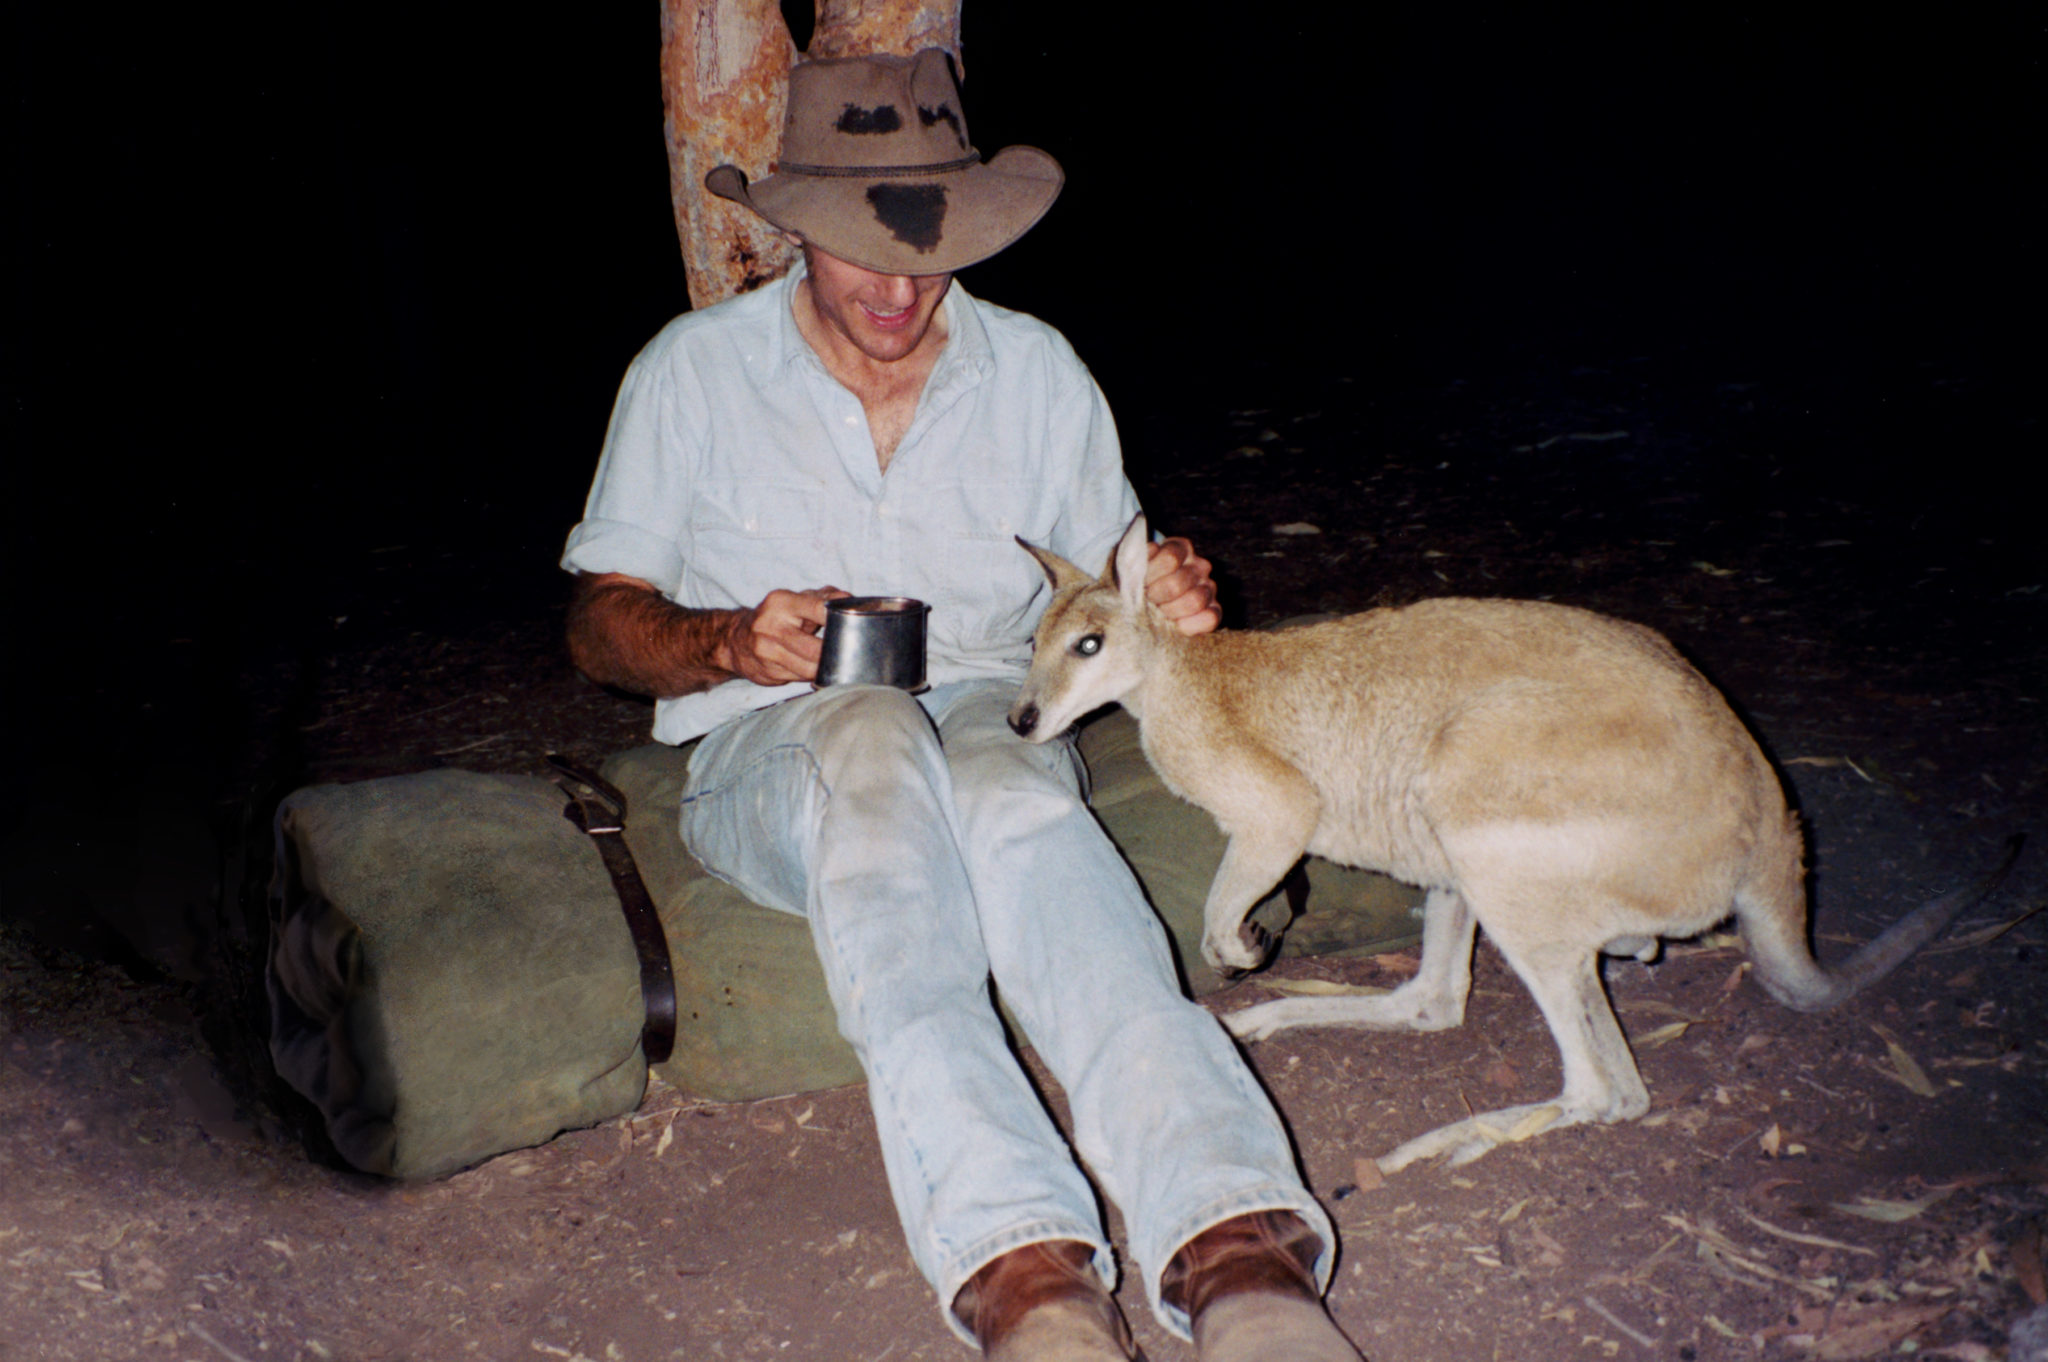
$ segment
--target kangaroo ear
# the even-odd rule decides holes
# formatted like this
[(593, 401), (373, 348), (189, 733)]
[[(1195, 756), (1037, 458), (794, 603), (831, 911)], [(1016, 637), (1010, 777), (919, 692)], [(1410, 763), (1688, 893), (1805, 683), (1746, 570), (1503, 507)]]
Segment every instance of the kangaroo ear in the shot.
[(1016, 542), (1035, 558), (1048, 578), (1055, 594), (1071, 586), (1090, 584), (1094, 579), (1086, 572), (1060, 556), (1031, 544), (1020, 536), (1015, 536)]
[(1113, 554), (1105, 578), (1122, 596), (1127, 608), (1140, 612), (1145, 602), (1146, 566), (1150, 556), (1150, 540), (1146, 518), (1141, 512), (1132, 521)]

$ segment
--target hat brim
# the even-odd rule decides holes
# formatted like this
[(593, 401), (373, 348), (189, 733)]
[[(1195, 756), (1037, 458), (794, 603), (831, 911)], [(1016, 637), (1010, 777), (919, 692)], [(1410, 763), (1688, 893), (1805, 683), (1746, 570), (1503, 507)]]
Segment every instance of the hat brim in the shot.
[(751, 183), (737, 167), (722, 164), (705, 176), (708, 191), (747, 207), (772, 224), (800, 236), (835, 257), (884, 274), (924, 275), (954, 272), (992, 256), (1018, 239), (1046, 213), (1063, 186), (1064, 172), (1049, 154), (1029, 146), (1012, 146), (985, 163), (942, 175), (840, 177), (776, 174)]

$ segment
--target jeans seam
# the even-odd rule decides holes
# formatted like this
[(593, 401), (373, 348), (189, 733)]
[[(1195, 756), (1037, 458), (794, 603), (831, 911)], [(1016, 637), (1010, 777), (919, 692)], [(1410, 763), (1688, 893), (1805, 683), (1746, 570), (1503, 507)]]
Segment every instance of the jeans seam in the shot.
[(821, 765), (807, 744), (799, 742), (785, 742), (775, 744), (762, 750), (749, 759), (745, 765), (728, 773), (720, 783), (705, 789), (685, 794), (679, 801), (680, 806), (685, 807), (726, 792), (771, 759), (785, 752), (801, 753), (811, 769), (811, 777), (829, 800), (832, 792), (823, 775)]

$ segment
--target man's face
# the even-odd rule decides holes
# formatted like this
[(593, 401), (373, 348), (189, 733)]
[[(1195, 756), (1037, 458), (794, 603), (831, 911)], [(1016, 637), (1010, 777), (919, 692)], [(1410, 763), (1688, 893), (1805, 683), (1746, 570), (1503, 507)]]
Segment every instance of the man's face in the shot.
[(881, 274), (835, 258), (807, 242), (804, 246), (813, 308), (826, 327), (870, 359), (885, 363), (906, 358), (925, 340), (952, 276), (948, 274), (911, 276)]

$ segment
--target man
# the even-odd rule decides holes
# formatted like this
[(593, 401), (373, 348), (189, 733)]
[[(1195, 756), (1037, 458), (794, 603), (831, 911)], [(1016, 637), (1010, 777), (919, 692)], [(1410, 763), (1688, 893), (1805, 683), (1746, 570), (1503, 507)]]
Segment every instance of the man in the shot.
[[(760, 213), (802, 246), (804, 268), (761, 290), (673, 322), (635, 361), (622, 387), (588, 505), (562, 561), (580, 575), (569, 628), (573, 660), (591, 678), (657, 696), (656, 738), (701, 741), (692, 758), (680, 832), (703, 865), (765, 905), (807, 917), (843, 1033), (862, 1059), (892, 1192), (915, 1261), (940, 1294), (950, 1326), (1000, 1362), (1117, 1362), (1134, 1354), (1109, 1290), (1114, 1265), (1090, 1187), (1009, 1051), (989, 994), (990, 977), (1071, 1100), (1077, 1150), (1124, 1215), (1153, 1309), (1209, 1362), (1356, 1362), (1320, 1304), (1335, 1243), (1327, 1218), (1299, 1182), (1284, 1128), (1218, 1023), (1180, 994), (1164, 931), (1083, 801), (1085, 775), (1071, 744), (1025, 745), (1005, 725), (1045, 586), (1016, 534), (1082, 562), (1102, 562), (1136, 510), (1103, 397), (1062, 338), (1041, 322), (972, 300), (950, 275), (1020, 237), (1048, 208), (1063, 178), (1044, 152), (1011, 147), (985, 164), (969, 145), (949, 59), (935, 51), (799, 65), (792, 73), (779, 171), (757, 184), (721, 166), (706, 185)], [(930, 601), (930, 689), (919, 697), (876, 685), (813, 688), (826, 602), (846, 589)], [(1154, 547), (1147, 593), (1189, 633), (1218, 623), (1208, 564), (1182, 539)]]

